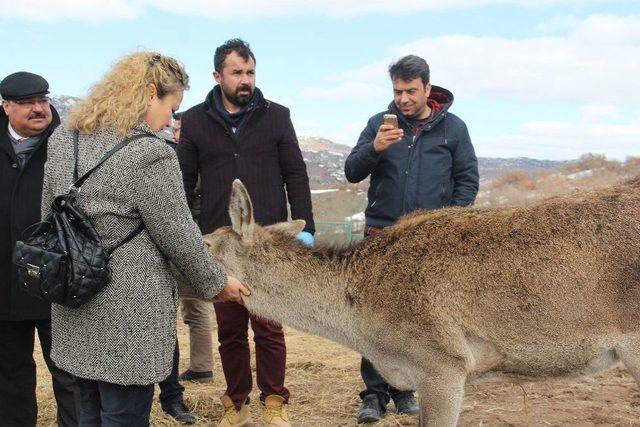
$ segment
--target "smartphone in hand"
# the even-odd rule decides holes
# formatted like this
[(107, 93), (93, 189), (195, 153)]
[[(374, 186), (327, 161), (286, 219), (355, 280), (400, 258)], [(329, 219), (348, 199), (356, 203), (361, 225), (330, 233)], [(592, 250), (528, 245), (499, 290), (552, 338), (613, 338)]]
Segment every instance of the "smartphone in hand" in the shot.
[(383, 119), (383, 124), (393, 126), (394, 128), (398, 128), (398, 120), (396, 115), (394, 114), (384, 114)]

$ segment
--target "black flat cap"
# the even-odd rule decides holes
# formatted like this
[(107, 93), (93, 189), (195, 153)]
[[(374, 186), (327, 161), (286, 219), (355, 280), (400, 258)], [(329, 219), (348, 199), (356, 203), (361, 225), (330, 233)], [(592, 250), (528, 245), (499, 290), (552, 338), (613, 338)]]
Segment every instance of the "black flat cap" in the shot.
[(43, 77), (32, 73), (21, 71), (6, 76), (0, 83), (0, 96), (5, 100), (16, 100), (32, 98), (43, 96), (49, 93), (49, 84)]

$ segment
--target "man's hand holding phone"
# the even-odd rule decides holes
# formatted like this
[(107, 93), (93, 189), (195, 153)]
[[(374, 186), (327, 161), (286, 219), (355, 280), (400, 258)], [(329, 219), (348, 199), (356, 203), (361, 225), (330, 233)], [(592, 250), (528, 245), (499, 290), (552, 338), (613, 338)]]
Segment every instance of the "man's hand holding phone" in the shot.
[(375, 139), (373, 143), (373, 147), (376, 152), (381, 152), (385, 150), (390, 146), (400, 141), (404, 135), (404, 131), (398, 127), (397, 115), (389, 114), (385, 114), (383, 120), (383, 124), (380, 126)]

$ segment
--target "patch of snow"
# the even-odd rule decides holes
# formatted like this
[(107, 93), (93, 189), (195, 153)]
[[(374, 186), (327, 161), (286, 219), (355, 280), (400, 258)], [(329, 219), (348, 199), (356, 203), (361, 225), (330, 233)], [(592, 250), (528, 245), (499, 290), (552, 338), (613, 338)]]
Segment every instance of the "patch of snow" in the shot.
[(345, 217), (345, 221), (359, 222), (363, 222), (365, 220), (365, 216), (364, 212), (360, 212), (348, 217)]
[(339, 189), (319, 189), (315, 190), (311, 190), (311, 194), (321, 194), (328, 193), (332, 192), (339, 191)]
[(585, 170), (570, 174), (565, 177), (569, 180), (573, 180), (589, 176), (593, 174), (593, 170), (588, 169), (590, 170)]

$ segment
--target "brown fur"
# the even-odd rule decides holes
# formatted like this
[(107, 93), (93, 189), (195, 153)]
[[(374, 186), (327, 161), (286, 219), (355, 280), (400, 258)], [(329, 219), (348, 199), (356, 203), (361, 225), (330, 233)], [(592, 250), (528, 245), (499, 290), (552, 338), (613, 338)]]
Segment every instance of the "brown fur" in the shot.
[(344, 248), (309, 249), (291, 239), (305, 225), (298, 221), (263, 228), (254, 224), (249, 196), (240, 182), (234, 182), (231, 213), (233, 225), (206, 236), (205, 241), (231, 272), (245, 282), (254, 292), (245, 301), (248, 308), (258, 314), (333, 340), (361, 352), (395, 387), (418, 390), (421, 400), (421, 426), (453, 426), (457, 421), (467, 380), (491, 374), (505, 374), (536, 378), (591, 373), (622, 360), (636, 380), (640, 382), (640, 179), (636, 178), (622, 185), (567, 197), (556, 197), (526, 207), (482, 209), (450, 209), (410, 214), (372, 238)]

